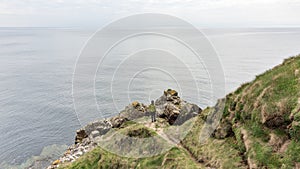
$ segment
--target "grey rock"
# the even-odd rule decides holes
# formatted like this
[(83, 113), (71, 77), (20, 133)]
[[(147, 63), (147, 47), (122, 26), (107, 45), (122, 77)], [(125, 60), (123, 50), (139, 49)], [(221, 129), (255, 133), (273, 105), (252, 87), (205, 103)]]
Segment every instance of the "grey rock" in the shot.
[(123, 119), (132, 120), (142, 117), (146, 115), (146, 111), (147, 107), (143, 104), (137, 102), (133, 102), (133, 103), (128, 105), (128, 106), (124, 107), (126, 108), (120, 112), (119, 117)]
[(91, 137), (94, 138), (98, 136), (100, 136), (100, 132), (97, 130), (91, 132)]

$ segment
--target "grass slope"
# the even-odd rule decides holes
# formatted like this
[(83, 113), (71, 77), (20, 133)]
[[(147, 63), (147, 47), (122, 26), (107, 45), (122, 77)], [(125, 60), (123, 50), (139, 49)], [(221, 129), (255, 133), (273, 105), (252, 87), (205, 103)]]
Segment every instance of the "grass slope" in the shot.
[[(123, 158), (105, 151), (99, 147), (83, 156), (76, 162), (60, 168), (77, 169), (92, 168), (196, 168), (200, 166), (219, 168), (295, 168), (300, 164), (300, 74), (300, 55), (286, 60), (280, 65), (256, 77), (254, 81), (244, 84), (234, 92), (227, 95), (226, 98), (225, 107), (219, 128), (204, 144), (199, 142), (200, 133), (208, 114), (218, 107), (207, 108), (197, 118), (193, 128), (182, 142), (184, 148), (176, 147), (165, 153), (154, 157), (137, 159), (127, 158)], [(136, 124), (130, 124), (121, 130), (135, 136), (135, 132), (140, 131), (144, 137), (156, 134), (141, 127), (137, 127), (134, 132), (128, 131), (136, 127), (129, 127)], [(196, 164), (195, 159), (200, 163)]]
[[(186, 150), (180, 147), (175, 147), (164, 153), (156, 156), (144, 158), (131, 158), (121, 157), (115, 154), (109, 152), (105, 150), (100, 147), (98, 147), (79, 158), (76, 162), (69, 164), (64, 164), (59, 168), (64, 169), (96, 169), (109, 168), (113, 169), (126, 168), (145, 168), (154, 169), (163, 168), (167, 169), (174, 168), (191, 168), (191, 169), (195, 168), (199, 168), (199, 166), (193, 159)], [(132, 137), (142, 138), (146, 138), (152, 136), (157, 136), (157, 134), (152, 130), (136, 123), (132, 122), (128, 122), (119, 129), (120, 133), (125, 134)]]
[[(300, 159), (300, 88), (300, 56), (287, 59), (280, 65), (256, 77), (254, 81), (244, 84), (234, 92), (227, 95), (222, 119), (220, 132), (217, 131), (211, 139), (204, 145), (199, 143), (199, 135), (206, 116), (202, 116), (198, 118), (196, 125), (187, 137), (183, 141), (183, 145), (201, 162), (207, 166), (212, 166), (218, 168), (243, 168), (247, 167), (254, 168), (295, 168), (299, 167)], [(212, 108), (208, 108), (204, 111), (204, 115), (210, 113)]]

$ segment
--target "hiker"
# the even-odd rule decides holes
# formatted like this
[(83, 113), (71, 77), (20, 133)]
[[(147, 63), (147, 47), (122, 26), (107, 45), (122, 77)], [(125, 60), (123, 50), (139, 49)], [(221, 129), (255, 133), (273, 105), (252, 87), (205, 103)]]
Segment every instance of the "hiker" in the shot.
[(150, 113), (152, 122), (155, 122), (156, 120), (155, 113), (156, 115), (156, 110), (153, 99), (151, 102), (151, 103), (148, 108), (149, 112)]

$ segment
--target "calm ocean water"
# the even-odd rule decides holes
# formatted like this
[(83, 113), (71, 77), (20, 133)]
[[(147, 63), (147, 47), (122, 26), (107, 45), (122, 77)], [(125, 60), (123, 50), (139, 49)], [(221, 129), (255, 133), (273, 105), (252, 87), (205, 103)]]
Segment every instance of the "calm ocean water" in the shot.
[[(72, 98), (72, 76), (77, 56), (85, 43), (94, 32), (90, 31), (71, 29), (37, 28), (0, 28), (0, 131), (1, 135), (0, 144), (0, 168), (7, 168), (16, 167), (23, 168), (33, 160), (41, 158), (54, 158), (64, 150), (65, 146), (73, 143), (75, 130), (81, 127), (74, 110)], [(232, 91), (242, 83), (252, 80), (255, 76), (280, 63), (283, 59), (300, 53), (300, 28), (253, 29), (207, 29), (203, 30), (218, 52), (224, 71), (226, 83), (226, 92)], [(104, 113), (99, 117), (108, 117), (115, 114), (132, 100), (137, 100), (148, 103), (149, 98), (155, 98), (162, 94), (162, 90), (171, 87), (176, 88), (176, 84), (167, 71), (163, 74), (155, 69), (136, 74), (128, 86), (128, 77), (132, 77), (139, 65), (143, 67), (145, 59), (141, 60), (134, 56), (126, 61), (127, 65), (137, 64), (134, 68), (129, 66), (119, 67), (119, 71), (115, 72), (115, 68), (118, 64), (121, 58), (126, 57), (126, 46), (121, 47), (116, 52), (112, 52), (110, 57), (102, 67), (96, 78), (96, 94), (100, 109)], [(153, 56), (151, 60), (156, 64), (162, 64), (162, 66), (172, 65), (169, 69), (174, 71), (184, 83), (182, 84), (193, 91), (193, 87), (178, 63), (170, 57), (162, 58)], [(203, 107), (208, 104), (209, 94), (203, 86), (201, 100), (195, 100), (193, 95), (185, 92), (184, 99), (194, 102)], [(113, 107), (111, 103), (108, 85), (111, 81), (113, 73), (115, 73), (115, 80), (113, 85), (117, 104)], [(206, 74), (199, 72), (202, 76), (197, 77), (201, 85), (206, 86)], [(130, 88), (134, 91), (129, 99), (125, 98), (124, 89)], [(152, 54), (143, 53), (145, 57)], [(128, 45), (138, 45), (132, 42)], [(191, 65), (190, 69), (197, 69)]]

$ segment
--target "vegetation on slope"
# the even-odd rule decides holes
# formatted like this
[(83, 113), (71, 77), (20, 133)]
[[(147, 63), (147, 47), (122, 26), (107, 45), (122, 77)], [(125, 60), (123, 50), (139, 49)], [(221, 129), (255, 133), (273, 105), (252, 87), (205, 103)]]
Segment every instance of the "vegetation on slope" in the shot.
[(235, 92), (227, 96), (226, 104), (223, 119), (230, 121), (233, 127), (233, 131), (243, 127), (244, 131), (235, 131), (244, 135), (248, 134), (248, 143), (245, 156), (247, 157), (249, 165), (254, 167), (281, 168), (290, 168), (295, 167), (300, 161), (300, 155), (299, 151), (300, 145), (298, 141), (300, 137), (299, 122), (298, 116), (300, 113), (300, 76), (299, 72), (300, 66), (300, 57), (298, 56), (286, 60), (280, 65), (259, 76), (252, 82), (244, 85)]
[[(105, 150), (100, 147), (98, 147), (79, 158), (76, 162), (69, 164), (64, 164), (59, 168), (64, 169), (89, 169), (110, 168), (114, 169), (123, 168), (151, 168), (155, 169), (159, 168), (163, 168), (167, 169), (172, 168), (198, 168), (197, 164), (185, 149), (179, 147), (175, 147), (164, 153), (156, 156), (144, 158), (131, 158), (121, 157)], [(128, 122), (119, 129), (121, 133), (125, 134), (132, 137), (142, 138), (146, 138), (157, 134), (153, 131), (149, 130), (149, 128), (144, 127), (134, 122)]]
[[(235, 91), (226, 96), (225, 107), (221, 123), (206, 144), (202, 145), (198, 140), (201, 127), (204, 123), (205, 116), (198, 119), (196, 125), (188, 136), (183, 141), (183, 145), (201, 162), (206, 165), (218, 168), (239, 168), (246, 167), (245, 164), (251, 168), (295, 168), (299, 167), (300, 161), (300, 144), (299, 140), (300, 136), (300, 63), (300, 56), (287, 59), (280, 65), (258, 76), (254, 81), (245, 84)], [(212, 112), (215, 107), (204, 110), (204, 112)]]
[[(300, 167), (300, 71), (300, 56), (287, 59), (280, 65), (256, 77), (254, 81), (244, 84), (234, 92), (226, 95), (225, 106), (221, 122), (211, 137), (203, 143), (198, 141), (208, 115), (218, 109), (218, 106), (205, 109), (197, 118), (192, 129), (181, 143), (183, 147), (176, 147), (165, 153), (154, 157), (134, 159), (130, 158), (123, 158), (105, 151), (99, 147), (83, 156), (76, 162), (61, 168), (169, 168), (195, 168), (201, 166), (220, 168), (293, 168)], [(132, 131), (126, 129), (133, 129), (132, 124), (128, 124), (123, 130), (135, 137), (148, 137), (154, 133), (142, 127), (137, 128)], [(142, 133), (142, 136), (136, 135), (136, 131)]]

